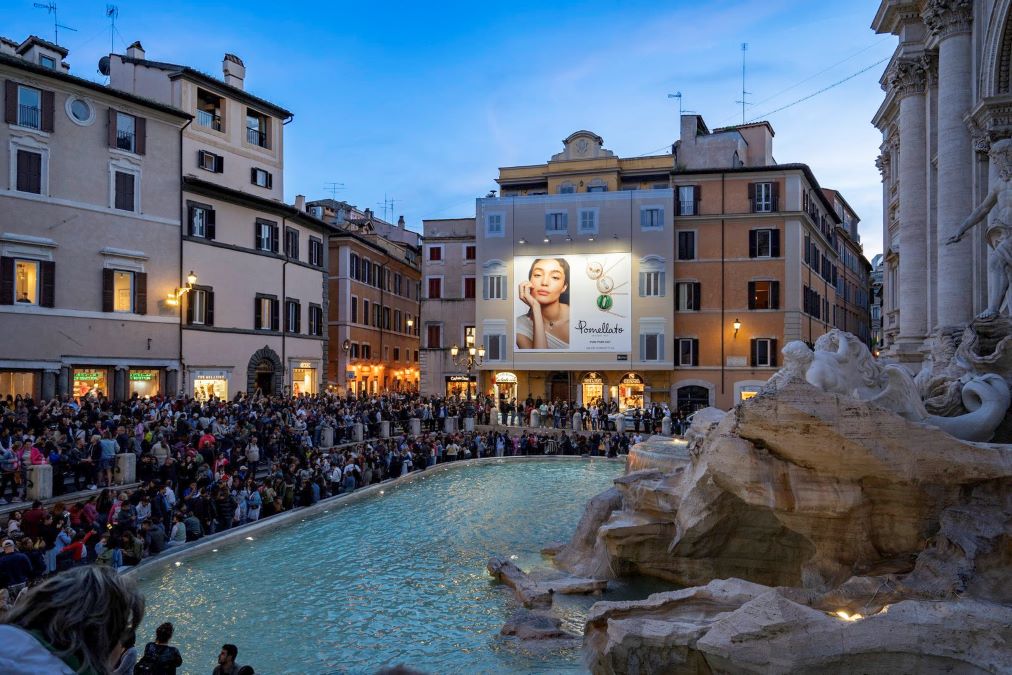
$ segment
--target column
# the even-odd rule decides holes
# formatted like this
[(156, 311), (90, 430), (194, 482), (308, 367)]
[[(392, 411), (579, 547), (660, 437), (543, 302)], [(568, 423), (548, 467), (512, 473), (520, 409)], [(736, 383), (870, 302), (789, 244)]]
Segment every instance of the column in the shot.
[(901, 60), (894, 63), (887, 79), (899, 99), (899, 154), (898, 161), (899, 183), (899, 291), (900, 327), (897, 341), (900, 351), (913, 352), (918, 350), (927, 334), (927, 234), (926, 230), (927, 206), (925, 71), (922, 63), (911, 60)]
[(973, 157), (969, 132), (963, 118), (971, 106), (971, 37), (972, 5), (969, 0), (928, 0), (921, 16), (934, 37), (938, 37), (938, 108), (937, 165), (938, 175), (937, 220), (938, 263), (937, 268), (937, 327), (945, 327), (967, 323), (972, 317), (972, 281), (973, 237), (967, 237), (957, 244), (947, 245), (946, 240), (958, 230), (960, 224), (972, 210), (972, 185)]
[(127, 370), (126, 366), (116, 366), (114, 369), (112, 399), (118, 401), (122, 401), (127, 399), (129, 395), (128, 389)]

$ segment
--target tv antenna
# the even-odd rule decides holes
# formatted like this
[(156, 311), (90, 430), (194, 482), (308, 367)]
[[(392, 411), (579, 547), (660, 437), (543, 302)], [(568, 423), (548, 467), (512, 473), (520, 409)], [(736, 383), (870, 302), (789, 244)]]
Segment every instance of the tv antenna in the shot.
[(387, 216), (388, 210), (391, 215), (394, 211), (394, 205), (401, 200), (391, 198), (387, 198), (386, 193), (384, 193), (384, 199), (381, 203), (383, 207), (383, 211), (384, 215), (383, 219), (388, 222), (390, 221)]
[(742, 124), (744, 124), (746, 120), (746, 114), (747, 96), (751, 94), (751, 92), (746, 91), (746, 55), (748, 48), (748, 42), (744, 43), (741, 43), (742, 59), (742, 84), (741, 99), (735, 102), (741, 104), (742, 108)]
[(60, 28), (76, 32), (76, 29), (70, 27), (59, 23), (57, 12), (57, 5), (55, 1), (47, 3), (34, 2), (34, 8), (46, 9), (48, 13), (53, 15), (54, 25), (54, 40), (55, 44), (59, 45), (59, 37), (58, 33)]
[(344, 183), (338, 182), (326, 182), (325, 185), (324, 190), (331, 193), (332, 199), (336, 201), (336, 196), (339, 191), (343, 191), (345, 187)]
[(694, 112), (690, 110), (688, 111), (683, 110), (682, 104), (683, 100), (683, 95), (681, 91), (677, 91), (676, 93), (667, 95), (667, 98), (671, 99), (673, 98), (678, 99), (679, 115), (679, 120), (684, 112)]
[(115, 53), (115, 37), (116, 29), (115, 24), (119, 11), (117, 5), (107, 4), (105, 12), (106, 17), (110, 19), (110, 53)]

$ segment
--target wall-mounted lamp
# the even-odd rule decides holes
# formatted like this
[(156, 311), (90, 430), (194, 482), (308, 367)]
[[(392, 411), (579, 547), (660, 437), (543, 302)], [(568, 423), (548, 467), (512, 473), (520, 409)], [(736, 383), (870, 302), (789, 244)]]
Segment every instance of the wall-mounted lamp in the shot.
[(734, 337), (736, 338), (739, 331), (741, 327), (741, 323), (739, 319), (736, 317), (732, 325), (734, 332)]
[(349, 339), (345, 339), (342, 344), (342, 347), (343, 351), (347, 353), (350, 349), (351, 345), (351, 343)]
[(412, 328), (414, 324), (414, 320), (410, 318), (409, 317), (406, 321), (406, 325), (408, 329)]
[(522, 238), (518, 240), (518, 243), (522, 245), (526, 244), (527, 242), (525, 238)]
[(185, 279), (187, 283), (185, 287), (175, 289), (169, 292), (165, 303), (169, 306), (177, 306), (181, 298), (194, 287), (197, 282), (197, 275), (191, 270)]

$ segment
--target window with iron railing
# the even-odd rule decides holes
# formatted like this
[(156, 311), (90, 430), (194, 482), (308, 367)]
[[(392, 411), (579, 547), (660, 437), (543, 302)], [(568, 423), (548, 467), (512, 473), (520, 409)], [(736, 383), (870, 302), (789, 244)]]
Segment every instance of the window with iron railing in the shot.
[(196, 120), (198, 125), (211, 128), (217, 131), (223, 131), (223, 121), (221, 116), (224, 105), (224, 98), (203, 89), (198, 89), (197, 96), (197, 113)]
[(19, 126), (36, 129), (41, 129), (41, 118), (42, 92), (38, 89), (18, 85), (17, 112), (17, 123)]
[(136, 148), (136, 121), (134, 116), (123, 113), (117, 112), (116, 129), (116, 136), (117, 148), (131, 152), (134, 152)]
[(251, 109), (247, 109), (247, 118), (246, 122), (247, 132), (247, 143), (268, 149), (268, 118), (264, 115)]
[(753, 184), (754, 193), (751, 197), (751, 211), (755, 213), (766, 212), (774, 212), (778, 210), (777, 205), (777, 196), (774, 189), (774, 184), (769, 182)]
[(211, 128), (217, 131), (222, 131), (222, 124), (221, 117), (214, 113), (203, 110), (197, 110), (197, 121), (198, 125)]

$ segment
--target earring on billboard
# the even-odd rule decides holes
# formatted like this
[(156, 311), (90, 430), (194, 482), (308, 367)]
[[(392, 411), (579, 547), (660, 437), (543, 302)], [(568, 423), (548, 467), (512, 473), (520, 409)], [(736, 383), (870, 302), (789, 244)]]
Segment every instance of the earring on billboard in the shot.
[(587, 276), (592, 280), (596, 280), (600, 278), (604, 272), (602, 263), (595, 261), (587, 263), (586, 272)]

